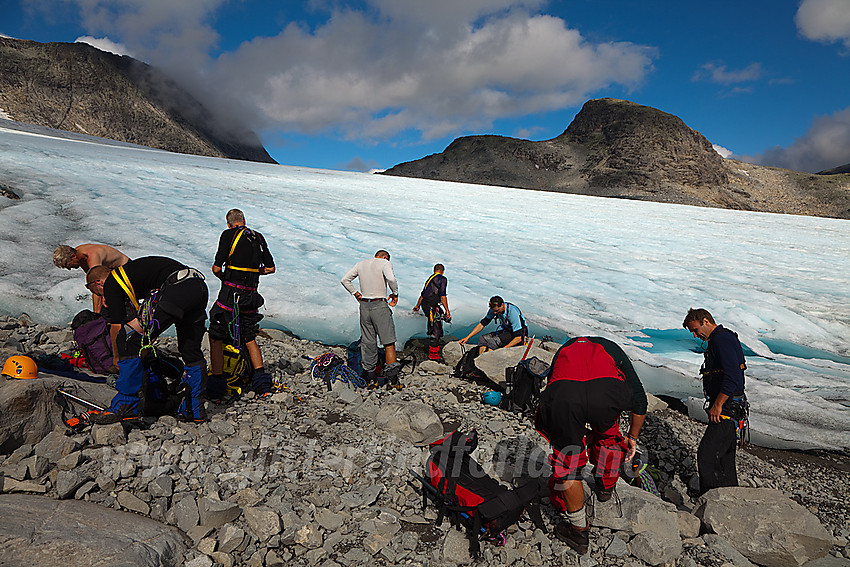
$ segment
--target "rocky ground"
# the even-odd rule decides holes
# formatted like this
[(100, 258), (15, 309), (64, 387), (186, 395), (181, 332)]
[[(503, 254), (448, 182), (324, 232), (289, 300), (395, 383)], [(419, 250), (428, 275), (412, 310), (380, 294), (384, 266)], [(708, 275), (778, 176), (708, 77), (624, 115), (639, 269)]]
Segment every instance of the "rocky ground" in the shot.
[[(420, 470), (427, 455), (426, 443), (454, 429), (478, 429), (480, 442), (476, 458), (493, 476), (510, 483), (544, 460), (546, 444), (526, 419), (480, 402), (488, 386), (452, 379), (449, 367), (427, 361), (405, 369), (403, 390), (354, 390), (336, 381), (331, 391), (308, 372), (312, 358), (330, 349), (344, 356), (345, 351), (270, 331), (258, 339), (268, 367), (280, 385), (279, 392), (263, 400), (248, 394), (226, 405), (209, 405), (209, 422), (190, 425), (165, 416), (143, 427), (98, 426), (77, 434), (59, 426), (39, 442), (24, 444), (0, 460), (2, 492), (29, 492), (66, 500), (80, 500), (141, 515), (179, 529), (187, 535), (183, 562), (193, 567), (299, 565), (454, 565), (472, 562), (464, 535), (446, 524), (434, 526), (434, 507), (422, 510), (422, 496), (408, 469)], [(597, 504), (589, 554), (581, 558), (551, 535), (555, 511), (543, 505), (549, 531), (545, 534), (526, 518), (511, 528), (505, 547), (482, 544), (484, 565), (638, 565), (717, 566), (751, 564), (724, 537), (712, 534), (694, 513), (695, 455), (703, 425), (668, 407), (649, 414), (641, 438), (642, 450), (659, 473), (658, 487), (667, 503), (621, 482), (618, 489), (621, 511), (615, 503)], [(828, 565), (850, 565), (850, 514), (845, 506), (850, 464), (847, 456), (770, 450), (753, 447), (739, 453), (738, 468), (742, 486), (775, 489), (802, 506), (794, 509), (799, 518), (811, 512), (825, 529)], [(5, 352), (60, 352), (68, 348), (67, 331), (9, 318), (0, 320), (0, 344)], [(673, 539), (654, 540), (625, 520), (637, 505), (655, 505), (653, 515), (673, 514)], [(173, 347), (174, 339), (160, 339), (166, 348)]]

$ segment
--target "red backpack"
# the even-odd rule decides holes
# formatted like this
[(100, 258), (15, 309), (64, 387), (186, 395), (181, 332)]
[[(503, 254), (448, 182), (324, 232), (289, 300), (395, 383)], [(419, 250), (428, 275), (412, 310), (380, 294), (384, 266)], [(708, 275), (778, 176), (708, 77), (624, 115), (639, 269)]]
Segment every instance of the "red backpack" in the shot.
[(537, 526), (546, 531), (539, 508), (539, 499), (548, 494), (546, 483), (538, 479), (533, 479), (520, 487), (512, 488), (506, 487), (488, 475), (469, 454), (477, 447), (477, 433), (473, 429), (468, 435), (456, 430), (444, 438), (430, 445), (431, 453), (427, 462), (424, 478), (411, 471), (422, 484), (423, 494), (423, 508), (430, 499), (438, 508), (437, 526), (441, 524), (445, 517), (449, 517), (453, 525), (463, 524), (466, 528), (470, 542), (470, 553), (475, 557), (480, 555), (479, 537), (499, 545), (504, 545), (508, 527), (518, 521), (525, 510)]
[(552, 364), (551, 374), (549, 378), (549, 384), (559, 380), (588, 381), (600, 378), (615, 378), (625, 381), (625, 377), (616, 364), (614, 360), (602, 345), (595, 343), (584, 337), (580, 337), (560, 348), (556, 354)]

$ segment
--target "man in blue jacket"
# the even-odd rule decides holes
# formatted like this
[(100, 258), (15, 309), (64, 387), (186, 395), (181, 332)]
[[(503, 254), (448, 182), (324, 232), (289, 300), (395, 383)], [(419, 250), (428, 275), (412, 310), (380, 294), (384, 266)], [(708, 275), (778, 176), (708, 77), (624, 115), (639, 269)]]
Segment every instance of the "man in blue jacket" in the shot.
[(700, 494), (717, 487), (738, 486), (735, 460), (737, 441), (737, 431), (739, 424), (746, 416), (748, 405), (744, 391), (744, 371), (746, 367), (741, 344), (735, 333), (717, 324), (710, 313), (704, 309), (690, 309), (682, 325), (696, 337), (707, 342), (704, 362), (700, 371), (707, 403), (709, 424), (699, 446), (697, 458), (700, 481)]
[(479, 340), (479, 354), (491, 350), (510, 347), (522, 344), (527, 337), (528, 331), (526, 323), (519, 308), (512, 304), (506, 302), (499, 296), (492, 296), (489, 301), (489, 309), (486, 315), (466, 337), (460, 340), (460, 344), (465, 344), (472, 337), (481, 331), (495, 319), (498, 326), (497, 331), (483, 335)]

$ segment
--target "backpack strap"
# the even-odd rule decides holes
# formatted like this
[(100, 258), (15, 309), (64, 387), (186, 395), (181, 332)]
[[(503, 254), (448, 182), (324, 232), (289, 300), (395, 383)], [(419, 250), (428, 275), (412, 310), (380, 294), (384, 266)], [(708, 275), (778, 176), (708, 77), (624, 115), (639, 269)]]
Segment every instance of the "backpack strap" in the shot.
[(110, 273), (125, 292), (136, 310), (139, 310), (139, 303), (134, 289), (122, 265), (118, 267)]
[[(233, 254), (237, 244), (246, 230), (248, 230), (246, 226), (242, 226), (235, 236), (232, 243), (228, 256), (228, 260)], [(251, 272), (259, 273), (259, 268), (249, 268), (230, 265), (229, 261), (226, 267), (233, 270)]]

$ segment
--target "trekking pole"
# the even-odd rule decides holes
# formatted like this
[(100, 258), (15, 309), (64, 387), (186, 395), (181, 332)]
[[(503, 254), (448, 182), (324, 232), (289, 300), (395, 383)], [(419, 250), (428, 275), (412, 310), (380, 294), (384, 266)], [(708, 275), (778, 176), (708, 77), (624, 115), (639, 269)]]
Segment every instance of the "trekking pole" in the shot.
[(57, 391), (67, 398), (71, 400), (79, 403), (99, 411), (105, 411), (103, 408), (93, 403), (73, 395), (61, 389)]
[(521, 360), (525, 360), (536, 336), (533, 336), (529, 342), (527, 347)]

